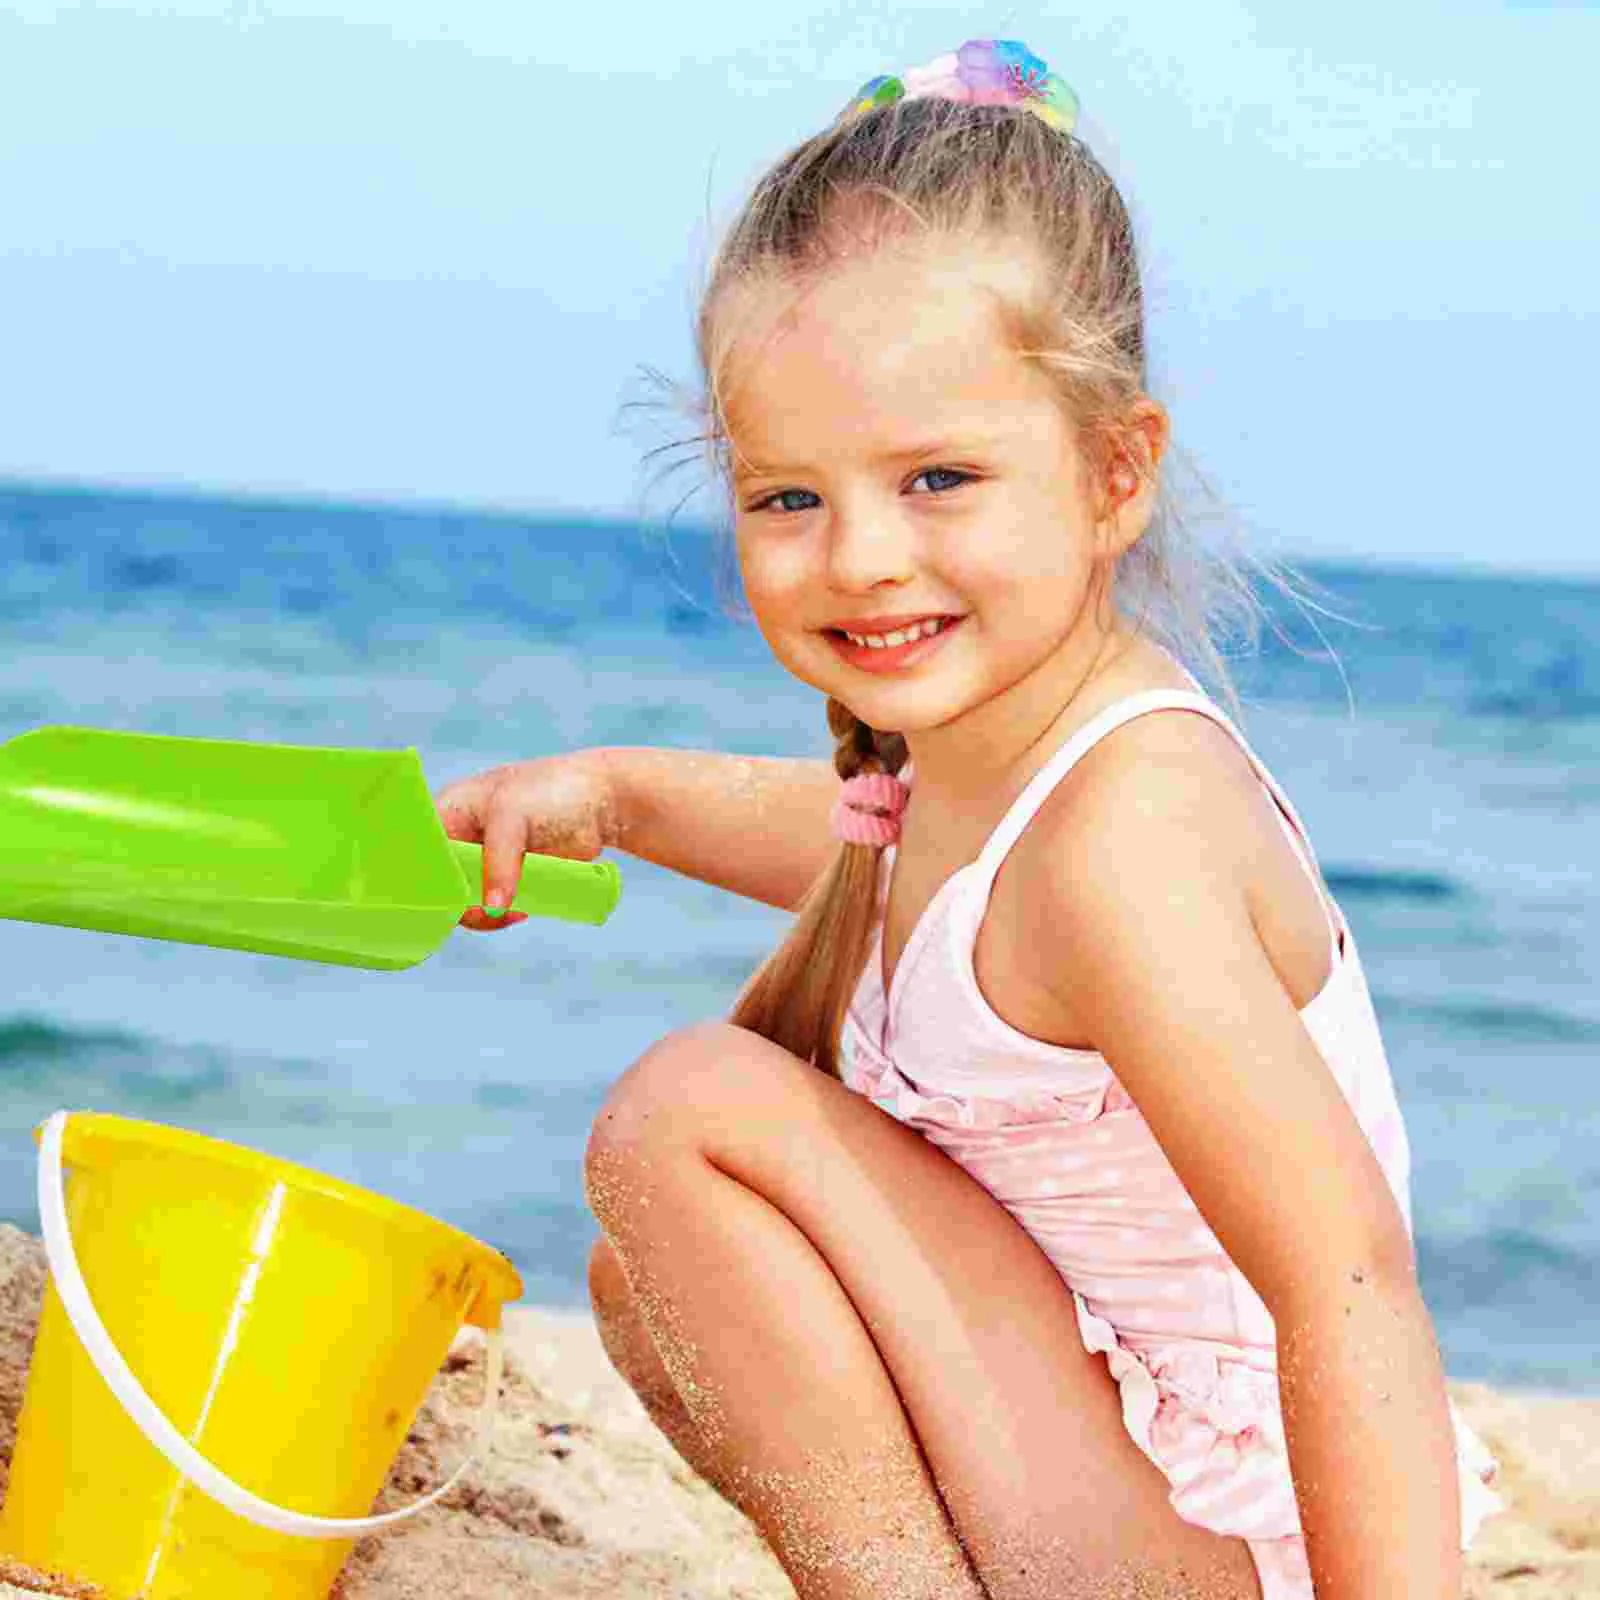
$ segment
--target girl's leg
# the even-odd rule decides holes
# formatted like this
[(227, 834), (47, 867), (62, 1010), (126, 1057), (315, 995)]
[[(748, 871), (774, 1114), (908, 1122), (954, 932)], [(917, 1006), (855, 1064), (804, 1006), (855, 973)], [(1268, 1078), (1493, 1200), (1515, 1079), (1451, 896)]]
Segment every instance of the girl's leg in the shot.
[(1103, 1362), (1083, 1349), (1071, 1298), (1052, 1265), (1011, 1215), (949, 1157), (867, 1101), (759, 1036), (720, 1022), (684, 1029), (651, 1048), (617, 1083), (595, 1123), (585, 1165), (589, 1200), (619, 1259), (636, 1309), (724, 1492), (753, 1519), (804, 1600), (1056, 1600), (1166, 1595), (1202, 1600), (1258, 1600), (1260, 1592), (1245, 1544), (1184, 1522), (1171, 1508), (1166, 1480), (1125, 1433), (1116, 1386)]
[(636, 1310), (619, 1257), (603, 1234), (590, 1255), (588, 1285), (597, 1329), (610, 1363), (629, 1385), (652, 1420), (696, 1474), (734, 1504), (719, 1476), (716, 1462), (693, 1423)]

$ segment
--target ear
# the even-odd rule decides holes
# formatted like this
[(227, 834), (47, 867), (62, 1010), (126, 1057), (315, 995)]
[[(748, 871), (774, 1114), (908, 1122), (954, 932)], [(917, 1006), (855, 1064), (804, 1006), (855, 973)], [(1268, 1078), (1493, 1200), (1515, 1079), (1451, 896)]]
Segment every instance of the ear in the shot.
[(1102, 553), (1111, 558), (1119, 557), (1145, 533), (1153, 514), (1160, 481), (1158, 466), (1170, 440), (1170, 419), (1163, 405), (1144, 394), (1131, 410), (1110, 454), (1110, 463), (1101, 489), (1098, 510)]

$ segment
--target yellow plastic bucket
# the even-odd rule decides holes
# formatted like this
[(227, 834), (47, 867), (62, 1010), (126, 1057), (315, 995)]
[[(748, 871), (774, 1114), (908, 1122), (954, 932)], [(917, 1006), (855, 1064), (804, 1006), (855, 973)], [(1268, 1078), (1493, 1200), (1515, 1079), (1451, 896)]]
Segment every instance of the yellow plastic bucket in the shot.
[[(306, 1168), (185, 1130), (105, 1114), (58, 1111), (39, 1129), (41, 1225), (51, 1269), (0, 1520), (0, 1551), (98, 1586), (110, 1600), (324, 1600), (356, 1537), (409, 1516), (450, 1488), (487, 1441), (500, 1372), (500, 1307), (523, 1292), (517, 1272), (498, 1251), (424, 1213)], [(489, 1330), (488, 1379), (477, 1444), (455, 1475), (421, 1502), (374, 1518), (367, 1513), (462, 1322)]]

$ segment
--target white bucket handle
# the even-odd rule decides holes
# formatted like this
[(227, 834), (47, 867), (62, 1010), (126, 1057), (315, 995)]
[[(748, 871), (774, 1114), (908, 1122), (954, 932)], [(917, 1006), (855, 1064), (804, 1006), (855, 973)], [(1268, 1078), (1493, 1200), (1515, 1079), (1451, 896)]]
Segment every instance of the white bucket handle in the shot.
[(488, 1331), (486, 1387), (472, 1448), (457, 1470), (444, 1484), (414, 1504), (383, 1514), (346, 1519), (316, 1517), (293, 1511), (256, 1496), (215, 1467), (182, 1435), (147, 1394), (112, 1341), (93, 1304), (75, 1256), (66, 1214), (62, 1152), (63, 1132), (70, 1113), (59, 1109), (46, 1121), (41, 1134), (38, 1192), (44, 1247), (62, 1306), (85, 1350), (121, 1405), (153, 1446), (188, 1480), (217, 1503), (263, 1528), (290, 1535), (323, 1539), (347, 1539), (397, 1524), (442, 1498), (488, 1447), (496, 1410), (503, 1357), (501, 1329)]

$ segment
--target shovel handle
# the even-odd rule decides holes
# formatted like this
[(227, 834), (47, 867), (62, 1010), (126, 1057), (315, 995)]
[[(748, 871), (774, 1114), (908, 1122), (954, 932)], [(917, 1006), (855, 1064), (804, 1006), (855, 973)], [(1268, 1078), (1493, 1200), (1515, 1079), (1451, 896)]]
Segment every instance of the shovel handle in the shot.
[[(587, 862), (530, 851), (524, 855), (518, 893), (509, 910), (520, 913), (599, 925), (606, 921), (617, 904), (621, 890), (621, 874), (615, 863), (608, 861)], [(469, 888), (477, 894), (483, 881), (482, 848), (478, 843), (450, 838), (449, 843), (459, 868), (467, 875)]]

